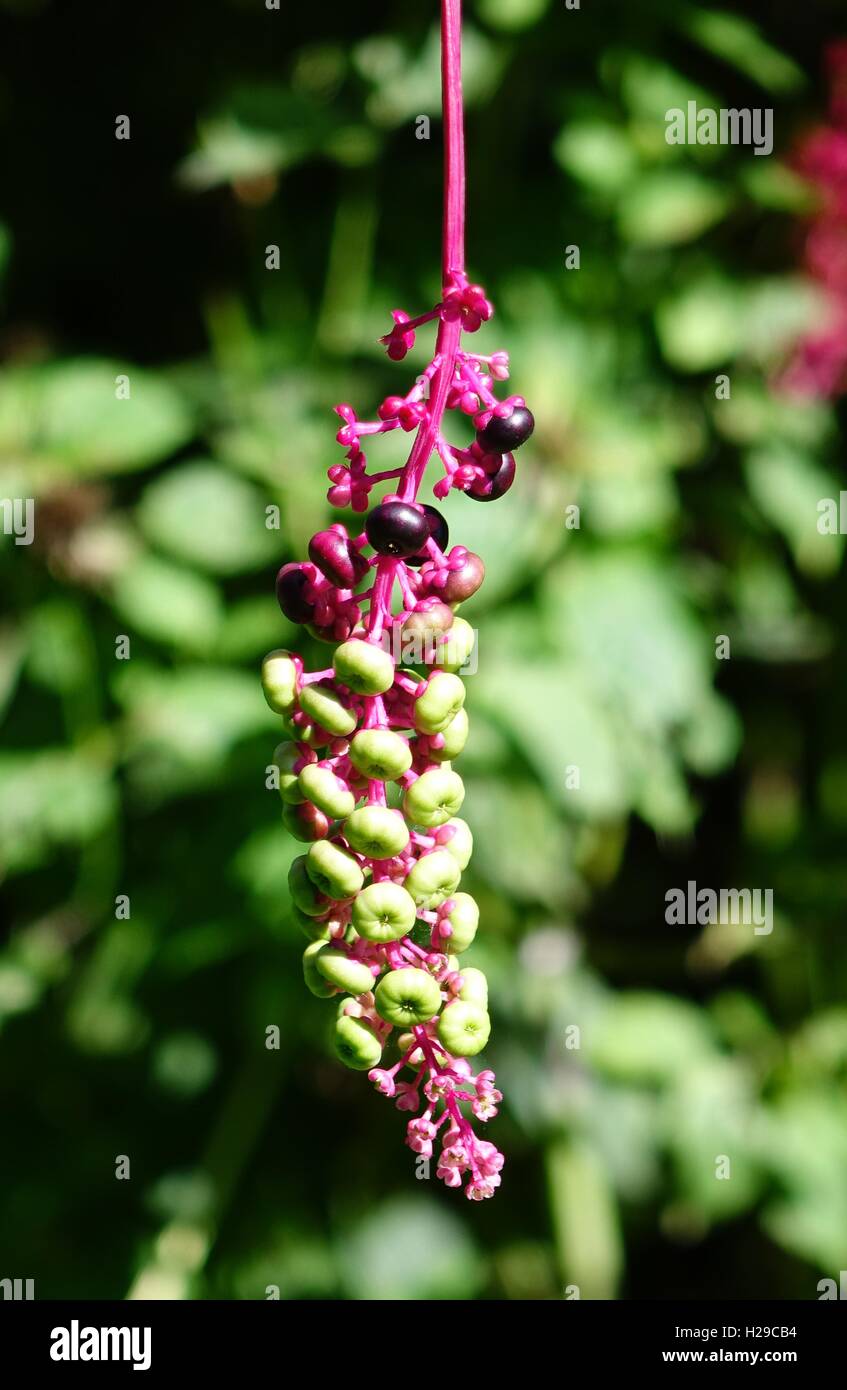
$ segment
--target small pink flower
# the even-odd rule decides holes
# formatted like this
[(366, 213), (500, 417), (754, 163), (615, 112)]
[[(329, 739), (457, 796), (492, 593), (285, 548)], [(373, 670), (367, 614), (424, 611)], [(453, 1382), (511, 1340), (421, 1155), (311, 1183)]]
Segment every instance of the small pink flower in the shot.
[(395, 1094), (395, 1083), (393, 1074), (385, 1069), (375, 1068), (368, 1073), (368, 1077), (375, 1085), (378, 1091), (383, 1095), (391, 1099)]
[(426, 1119), (422, 1117), (409, 1121), (407, 1128), (406, 1144), (414, 1151), (426, 1157), (431, 1157), (433, 1152), (432, 1141), (435, 1137), (436, 1133), (435, 1127)]
[(469, 1182), (465, 1189), (465, 1195), (470, 1200), (479, 1201), (493, 1196), (496, 1189), (500, 1184), (499, 1174), (494, 1176)]
[(420, 1097), (417, 1088), (409, 1083), (401, 1082), (396, 1085), (395, 1102), (397, 1110), (416, 1111), (420, 1104)]
[(474, 1154), (476, 1164), (480, 1172), (486, 1176), (491, 1177), (499, 1173), (503, 1166), (504, 1162), (503, 1156), (495, 1145), (483, 1140), (477, 1140), (475, 1145)]
[(453, 1167), (445, 1167), (440, 1164), (437, 1168), (437, 1177), (443, 1181), (450, 1188), (460, 1187), (462, 1180), (460, 1171)]
[(445, 1074), (432, 1075), (425, 1085), (424, 1090), (427, 1099), (433, 1104), (451, 1094), (455, 1087), (450, 1077)]

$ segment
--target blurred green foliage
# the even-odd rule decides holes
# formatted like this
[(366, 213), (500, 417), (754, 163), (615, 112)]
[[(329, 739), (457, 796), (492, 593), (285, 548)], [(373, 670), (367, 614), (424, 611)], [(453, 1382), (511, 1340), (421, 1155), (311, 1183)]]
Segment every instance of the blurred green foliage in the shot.
[[(0, 1072), (9, 1122), (0, 1167), (0, 1275), (36, 1277), (38, 1297), (200, 1297), (463, 1298), (657, 1297), (814, 1297), (817, 1277), (836, 1277), (847, 1256), (847, 1013), (840, 922), (847, 902), (842, 539), (816, 533), (817, 498), (839, 495), (837, 417), (831, 406), (780, 400), (767, 383), (821, 305), (794, 268), (807, 192), (784, 163), (793, 138), (821, 111), (820, 49), (837, 30), (837, 5), (772, 3), (720, 9), (668, 0), (567, 8), (557, 0), (467, 0), (470, 265), (498, 302), (485, 344), (506, 347), (539, 424), (508, 499), (492, 509), (449, 499), (452, 537), (484, 554), (490, 578), (467, 614), (480, 629), (479, 672), (467, 681), (473, 734), (462, 763), (477, 851), (465, 882), (482, 902), (484, 927), (471, 955), (491, 976), (495, 1032), (489, 1055), (508, 1095), (495, 1134), (509, 1158), (501, 1194), (479, 1208), (415, 1177), (399, 1114), (327, 1055), (328, 1012), (301, 987), (299, 934), (289, 922), (285, 875), (294, 852), (264, 781), (277, 723), (261, 701), (256, 665), (267, 648), (301, 640), (275, 610), (271, 579), (326, 517), (324, 470), (336, 458), (331, 404), (349, 398), (365, 413), (405, 378), (375, 344), (397, 302), (416, 312), (437, 295), (440, 154), (435, 6), (327, 4), (279, 15), (242, 0), (216, 7), (148, 5), (115, 28), (111, 8), (96, 2), (72, 17), (48, 3), (4, 3), (10, 58), (1, 118), (17, 125), (3, 189), (4, 366), (0, 380), (0, 496), (36, 498), (35, 544), (0, 537), (5, 610), (0, 636), (0, 860), (8, 924), (0, 955)], [(776, 154), (664, 143), (664, 110), (693, 99), (704, 105), (775, 107)], [(686, 883), (774, 888), (775, 929), (666, 926), (664, 892)], [(131, 141), (113, 140), (114, 117), (130, 114)], [(414, 139), (419, 113), (433, 116), (432, 140)], [(280, 246), (280, 270), (265, 269), (267, 245)]]

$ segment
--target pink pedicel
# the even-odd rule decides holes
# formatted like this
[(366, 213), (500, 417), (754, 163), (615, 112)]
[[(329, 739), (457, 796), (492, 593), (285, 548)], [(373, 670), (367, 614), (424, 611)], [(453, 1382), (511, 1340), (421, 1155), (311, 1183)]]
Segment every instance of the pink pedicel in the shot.
[[(346, 460), (330, 466), (328, 502), (353, 514), (346, 527), (336, 522), (311, 538), (307, 563), (284, 566), (276, 585), (285, 615), (332, 643), (358, 639), (391, 656), (394, 679), (380, 694), (356, 693), (331, 668), (307, 674), (292, 653), (296, 693), (287, 731), (295, 746), (294, 773), (315, 766), (332, 771), (331, 790), (361, 808), (378, 808), (385, 824), (389, 782), (363, 776), (350, 758), (351, 735), (314, 737), (315, 716), (300, 709), (300, 697), (311, 688), (331, 693), (359, 731), (393, 731), (410, 751), (411, 765), (391, 780), (401, 795), (426, 773), (443, 767), (444, 732), (425, 728), (414, 707), (443, 668), (438, 663), (453, 620), (454, 604), (472, 595), (485, 574), (481, 559), (460, 545), (449, 546), (445, 518), (417, 500), (425, 469), (436, 454), (444, 471), (433, 491), (437, 500), (458, 489), (472, 501), (497, 500), (515, 476), (512, 455), (490, 454), (477, 440), (466, 448), (449, 443), (443, 424), (449, 411), (470, 420), (479, 434), (494, 420), (504, 438), (513, 412), (511, 451), (531, 433), (532, 419), (521, 396), (498, 399), (493, 387), (509, 378), (509, 359), (504, 350), (485, 356), (468, 351), (462, 343), (492, 317), (493, 307), (482, 286), (470, 282), (464, 268), (465, 177), (461, 69), (461, 0), (441, 0), (445, 178), (441, 299), (432, 310), (415, 316), (394, 308), (392, 326), (381, 340), (390, 359), (399, 363), (430, 324), (437, 325), (432, 359), (405, 395), (393, 394), (380, 403), (373, 419), (360, 419), (351, 403), (337, 404), (337, 439)], [(334, 899), (312, 922), (325, 927), (333, 954), (345, 953), (349, 970), (371, 972), (374, 987), (339, 1004), (352, 1029), (363, 1026), (376, 1051), (406, 1031), (396, 1064), (372, 1066), (368, 1076), (378, 1091), (407, 1113), (406, 1143), (419, 1160), (435, 1158), (438, 1177), (476, 1201), (493, 1195), (501, 1181), (502, 1155), (472, 1128), (495, 1117), (501, 1096), (490, 1068), (475, 1072), (467, 1057), (450, 1054), (439, 1037), (438, 1013), (405, 1029), (381, 1017), (373, 991), (395, 971), (414, 968), (435, 983), (439, 1015), (458, 998), (464, 980), (450, 953), (455, 898), (418, 905), (415, 932), (387, 942), (366, 939), (350, 929), (356, 892), (347, 900)], [(358, 865), (364, 884), (403, 884), (411, 870), (432, 853), (444, 856), (456, 828), (430, 821), (431, 829), (410, 818), (408, 841), (388, 858), (371, 857), (345, 837), (345, 822), (328, 839)], [(397, 430), (415, 435), (404, 467), (369, 473), (366, 450), (377, 437)], [(429, 667), (425, 678), (402, 668), (396, 656), (410, 620), (434, 627), (430, 656), (411, 660)], [(316, 819), (294, 806), (296, 825), (307, 828)], [(377, 500), (370, 496), (375, 485), (388, 482), (389, 490)]]

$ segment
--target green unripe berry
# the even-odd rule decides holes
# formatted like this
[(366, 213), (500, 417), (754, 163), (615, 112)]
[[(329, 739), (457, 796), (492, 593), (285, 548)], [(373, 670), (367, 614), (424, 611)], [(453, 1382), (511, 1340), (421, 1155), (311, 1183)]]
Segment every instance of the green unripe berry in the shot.
[(456, 817), (447, 822), (447, 826), (453, 828), (454, 832), (450, 839), (443, 846), (456, 860), (461, 870), (465, 869), (470, 861), (473, 849), (473, 837), (469, 826), (462, 818)]
[(284, 649), (276, 649), (268, 654), (263, 660), (261, 672), (262, 687), (267, 702), (271, 709), (278, 713), (285, 715), (292, 711), (297, 701), (297, 669), (290, 653)]
[(484, 1049), (490, 1034), (490, 1020), (487, 1012), (476, 1004), (457, 999), (445, 1008), (438, 1022), (437, 1034), (439, 1041), (448, 1052), (455, 1056), (466, 1057), (474, 1056)]
[(371, 941), (384, 942), (399, 939), (407, 934), (414, 925), (416, 918), (415, 902), (405, 888), (390, 881), (371, 883), (358, 894), (353, 904), (352, 915), (353, 924), (359, 935)]
[(363, 886), (364, 876), (356, 859), (344, 849), (326, 839), (316, 841), (311, 845), (306, 858), (306, 871), (314, 886), (327, 897), (335, 901), (341, 901), (354, 896)]
[(476, 935), (479, 923), (479, 908), (474, 898), (466, 892), (457, 892), (452, 895), (454, 905), (445, 918), (452, 928), (452, 934), (445, 939), (449, 952), (457, 954), (467, 949), (472, 943)]
[(457, 616), (443, 641), (437, 644), (437, 664), (443, 670), (449, 672), (457, 672), (465, 666), (475, 644), (475, 633), (470, 624), (463, 618)]
[(302, 958), (304, 978), (307, 987), (313, 995), (319, 998), (327, 998), (334, 995), (336, 991), (334, 987), (317, 969), (315, 958), (324, 948), (324, 943), (320, 941), (313, 941), (305, 950)]
[(351, 847), (359, 853), (375, 860), (385, 860), (400, 854), (407, 846), (410, 836), (408, 828), (399, 811), (377, 805), (368, 805), (355, 810), (344, 823), (343, 833)]
[(319, 891), (306, 870), (307, 858), (304, 854), (294, 859), (288, 872), (288, 887), (293, 902), (298, 909), (307, 916), (314, 917), (322, 916), (328, 911), (329, 905), (326, 899)]
[(404, 881), (404, 886), (411, 895), (418, 907), (427, 910), (435, 910), (453, 894), (459, 883), (461, 872), (455, 859), (445, 850), (438, 849), (422, 856), (414, 865)]
[(333, 659), (333, 665), (337, 679), (356, 693), (372, 696), (384, 693), (393, 686), (395, 671), (393, 660), (388, 652), (375, 643), (353, 638), (343, 643), (336, 649)]
[[(415, 1041), (414, 1035), (410, 1032), (406, 1032), (398, 1035), (396, 1042), (398, 1051), (401, 1056), (405, 1054), (414, 1045)], [(420, 1047), (415, 1047), (410, 1056), (406, 1064), (411, 1067), (418, 1067), (425, 1061), (425, 1055)]]
[(345, 1015), (336, 1021), (334, 1036), (334, 1048), (339, 1059), (352, 1069), (362, 1071), (370, 1070), (377, 1065), (381, 1058), (382, 1052), (381, 1044), (368, 1024), (360, 1019)]
[(355, 807), (355, 798), (346, 786), (329, 767), (324, 767), (312, 762), (302, 769), (299, 780), (301, 793), (331, 819), (340, 819), (349, 815)]
[(435, 768), (425, 772), (406, 789), (403, 805), (405, 814), (409, 821), (415, 824), (430, 828), (441, 826), (455, 816), (461, 808), (465, 794), (462, 779), (454, 771), (443, 768)]
[(284, 804), (282, 810), (282, 821), (289, 833), (302, 842), (308, 843), (322, 838), (329, 832), (330, 824), (325, 814), (308, 801), (294, 805)]
[(293, 920), (310, 940), (320, 942), (327, 940), (330, 934), (330, 921), (317, 919), (306, 914), (300, 909), (295, 906), (292, 909)]
[(445, 731), (448, 726), (463, 707), (465, 699), (465, 687), (457, 675), (443, 671), (436, 671), (428, 683), (426, 690), (414, 701), (414, 717), (415, 727), (422, 732), (431, 734)]
[(438, 985), (431, 975), (415, 966), (392, 971), (385, 975), (376, 987), (375, 996), (376, 1008), (381, 1017), (396, 1026), (405, 1028), (428, 1021), (436, 1015), (441, 1005), (441, 993)]
[(405, 738), (391, 729), (358, 730), (350, 745), (349, 756), (354, 766), (365, 778), (383, 781), (395, 780), (408, 771), (412, 763), (412, 752)]
[(278, 788), (283, 801), (292, 805), (302, 802), (305, 798), (300, 790), (298, 774), (293, 771), (294, 764), (300, 760), (300, 752), (292, 742), (284, 741), (277, 745), (274, 751), (272, 762), (278, 770)]
[(442, 732), (444, 743), (441, 748), (432, 748), (429, 753), (433, 761), (441, 763), (450, 761), (461, 754), (467, 741), (469, 730), (469, 720), (466, 711), (462, 708)]
[(300, 694), (300, 706), (307, 716), (332, 736), (345, 736), (353, 732), (357, 724), (357, 718), (354, 712), (344, 705), (339, 695), (329, 685), (319, 682), (302, 687)]
[(458, 995), (459, 1000), (478, 1005), (482, 1010), (487, 1010), (488, 1002), (488, 985), (486, 975), (480, 970), (473, 967), (461, 967), (460, 972), (463, 983)]
[(334, 985), (353, 995), (358, 995), (370, 991), (375, 980), (369, 967), (361, 962), (351, 959), (347, 952), (336, 946), (324, 945), (320, 951), (315, 954), (314, 962), (321, 974)]

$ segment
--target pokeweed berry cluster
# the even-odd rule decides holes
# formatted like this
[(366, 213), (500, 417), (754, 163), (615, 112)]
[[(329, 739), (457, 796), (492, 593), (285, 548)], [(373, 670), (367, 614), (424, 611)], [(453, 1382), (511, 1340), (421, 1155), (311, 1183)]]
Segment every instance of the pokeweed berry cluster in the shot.
[[(472, 1120), (489, 1121), (502, 1098), (491, 1070), (470, 1065), (489, 1040), (488, 989), (484, 973), (459, 961), (478, 933), (479, 905), (459, 884), (472, 852), (472, 833), (461, 816), (465, 787), (452, 765), (468, 738), (465, 689), (459, 674), (473, 650), (475, 631), (456, 610), (479, 589), (485, 574), (482, 558), (460, 545), (449, 546), (448, 524), (439, 510), (416, 499), (428, 461), (437, 452), (445, 471), (433, 490), (439, 499), (455, 488), (476, 501), (492, 501), (507, 492), (515, 476), (514, 451), (530, 436), (534, 421), (521, 396), (497, 400), (492, 385), (509, 377), (506, 353), (483, 357), (463, 350), (461, 335), (474, 333), (494, 310), (483, 290), (463, 274), (462, 202), (455, 197), (462, 167), (459, 0), (441, 0), (447, 175), (442, 299), (431, 311), (414, 319), (395, 309), (393, 329), (382, 340), (392, 361), (404, 358), (422, 324), (438, 321), (434, 356), (409, 393), (384, 399), (373, 421), (359, 420), (349, 404), (336, 406), (346, 462), (329, 468), (329, 502), (367, 515), (360, 535), (337, 523), (311, 537), (308, 562), (282, 565), (275, 585), (283, 615), (334, 647), (330, 667), (308, 673), (296, 652), (273, 650), (262, 664), (265, 699), (282, 718), (285, 736), (274, 752), (285, 826), (306, 847), (291, 865), (289, 884), (295, 917), (310, 940), (302, 958), (306, 986), (319, 998), (338, 998), (333, 1041), (342, 1063), (367, 1072), (379, 1091), (409, 1113), (406, 1143), (428, 1160), (438, 1144), (437, 1176), (475, 1201), (491, 1196), (499, 1185), (503, 1155), (475, 1133)], [(362, 441), (398, 429), (415, 434), (409, 459), (403, 468), (369, 474)], [(472, 416), (476, 435), (468, 449), (449, 444), (442, 427), (445, 410)], [(370, 506), (373, 485), (395, 478), (397, 490)]]

